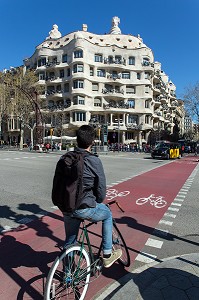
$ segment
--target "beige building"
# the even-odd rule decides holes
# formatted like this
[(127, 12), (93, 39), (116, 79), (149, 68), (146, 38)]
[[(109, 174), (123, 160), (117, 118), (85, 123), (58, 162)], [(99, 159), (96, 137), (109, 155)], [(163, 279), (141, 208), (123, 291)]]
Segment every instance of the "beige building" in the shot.
[[(88, 31), (87, 27), (84, 23), (81, 30), (62, 36), (57, 25), (53, 25), (53, 29), (49, 32), (49, 36), (37, 47), (33, 55), (24, 61), (25, 68), (35, 68), (38, 75), (38, 83), (45, 86), (45, 94), (41, 95), (42, 103), (41, 110), (47, 113), (48, 117), (45, 121), (45, 128), (54, 127), (54, 134), (74, 136), (77, 128), (81, 125), (91, 123), (100, 128), (97, 132), (102, 142), (106, 142), (107, 137), (110, 142), (135, 143), (140, 146), (144, 143), (148, 143), (150, 132), (165, 130), (172, 133), (176, 113), (183, 104), (176, 99), (176, 88), (161, 68), (161, 63), (155, 61), (152, 50), (145, 45), (141, 37), (128, 34), (122, 34), (119, 25), (120, 21), (119, 17), (113, 17), (110, 32), (102, 35), (95, 34)], [(104, 125), (108, 125), (108, 136), (102, 134)], [(182, 114), (178, 113), (178, 119)]]

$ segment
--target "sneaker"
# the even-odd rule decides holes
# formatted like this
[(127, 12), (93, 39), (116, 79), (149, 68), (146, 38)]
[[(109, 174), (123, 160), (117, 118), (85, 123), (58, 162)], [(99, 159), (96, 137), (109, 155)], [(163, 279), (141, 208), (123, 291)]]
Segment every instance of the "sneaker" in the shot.
[(110, 257), (108, 258), (103, 258), (103, 263), (105, 268), (108, 268), (116, 261), (122, 256), (122, 250), (120, 249), (116, 249), (118, 250), (115, 250), (112, 252)]

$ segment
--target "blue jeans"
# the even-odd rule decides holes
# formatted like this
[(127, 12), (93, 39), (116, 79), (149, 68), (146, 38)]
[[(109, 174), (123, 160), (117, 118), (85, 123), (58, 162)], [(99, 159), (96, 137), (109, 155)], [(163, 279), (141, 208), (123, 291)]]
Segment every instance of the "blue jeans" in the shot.
[(105, 204), (101, 203), (97, 203), (95, 208), (90, 208), (80, 209), (75, 211), (71, 214), (65, 214), (64, 216), (64, 220), (66, 236), (65, 247), (71, 244), (76, 242), (79, 228), (80, 226), (81, 220), (80, 220), (76, 218), (84, 219), (89, 221), (94, 222), (102, 221), (102, 241), (103, 253), (106, 254), (110, 254), (112, 251), (112, 214), (110, 210)]

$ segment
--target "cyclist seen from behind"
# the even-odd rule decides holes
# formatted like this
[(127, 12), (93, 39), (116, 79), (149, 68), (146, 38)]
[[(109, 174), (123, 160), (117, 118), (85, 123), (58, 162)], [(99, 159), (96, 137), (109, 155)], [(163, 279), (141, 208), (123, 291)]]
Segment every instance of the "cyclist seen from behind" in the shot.
[(106, 180), (102, 163), (98, 156), (91, 153), (91, 148), (94, 143), (95, 136), (95, 132), (94, 128), (88, 125), (82, 125), (77, 131), (77, 151), (80, 151), (83, 155), (84, 159), (83, 180), (83, 194), (80, 205), (76, 210), (71, 213), (63, 212), (64, 218), (66, 236), (65, 247), (76, 242), (79, 229), (81, 222), (81, 218), (93, 222), (97, 222), (102, 221), (102, 235), (103, 257), (103, 261), (104, 267), (108, 268), (117, 260), (122, 256), (122, 249), (112, 250), (112, 214), (110, 210), (106, 205), (102, 203), (106, 195)]

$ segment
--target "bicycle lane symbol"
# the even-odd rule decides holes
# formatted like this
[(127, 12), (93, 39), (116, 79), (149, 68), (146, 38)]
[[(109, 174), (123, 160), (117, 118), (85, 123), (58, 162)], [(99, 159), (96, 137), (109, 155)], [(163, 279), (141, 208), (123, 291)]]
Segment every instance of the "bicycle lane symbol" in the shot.
[(163, 198), (165, 197), (161, 196), (155, 196), (155, 194), (152, 194), (148, 197), (142, 197), (136, 200), (136, 204), (139, 205), (143, 205), (147, 203), (147, 202), (156, 208), (162, 208), (166, 206), (167, 204), (167, 203)]
[(106, 192), (106, 200), (109, 201), (110, 201), (115, 198), (120, 197), (124, 197), (130, 194), (130, 191), (126, 191), (118, 192), (118, 190), (114, 189), (108, 189)]

